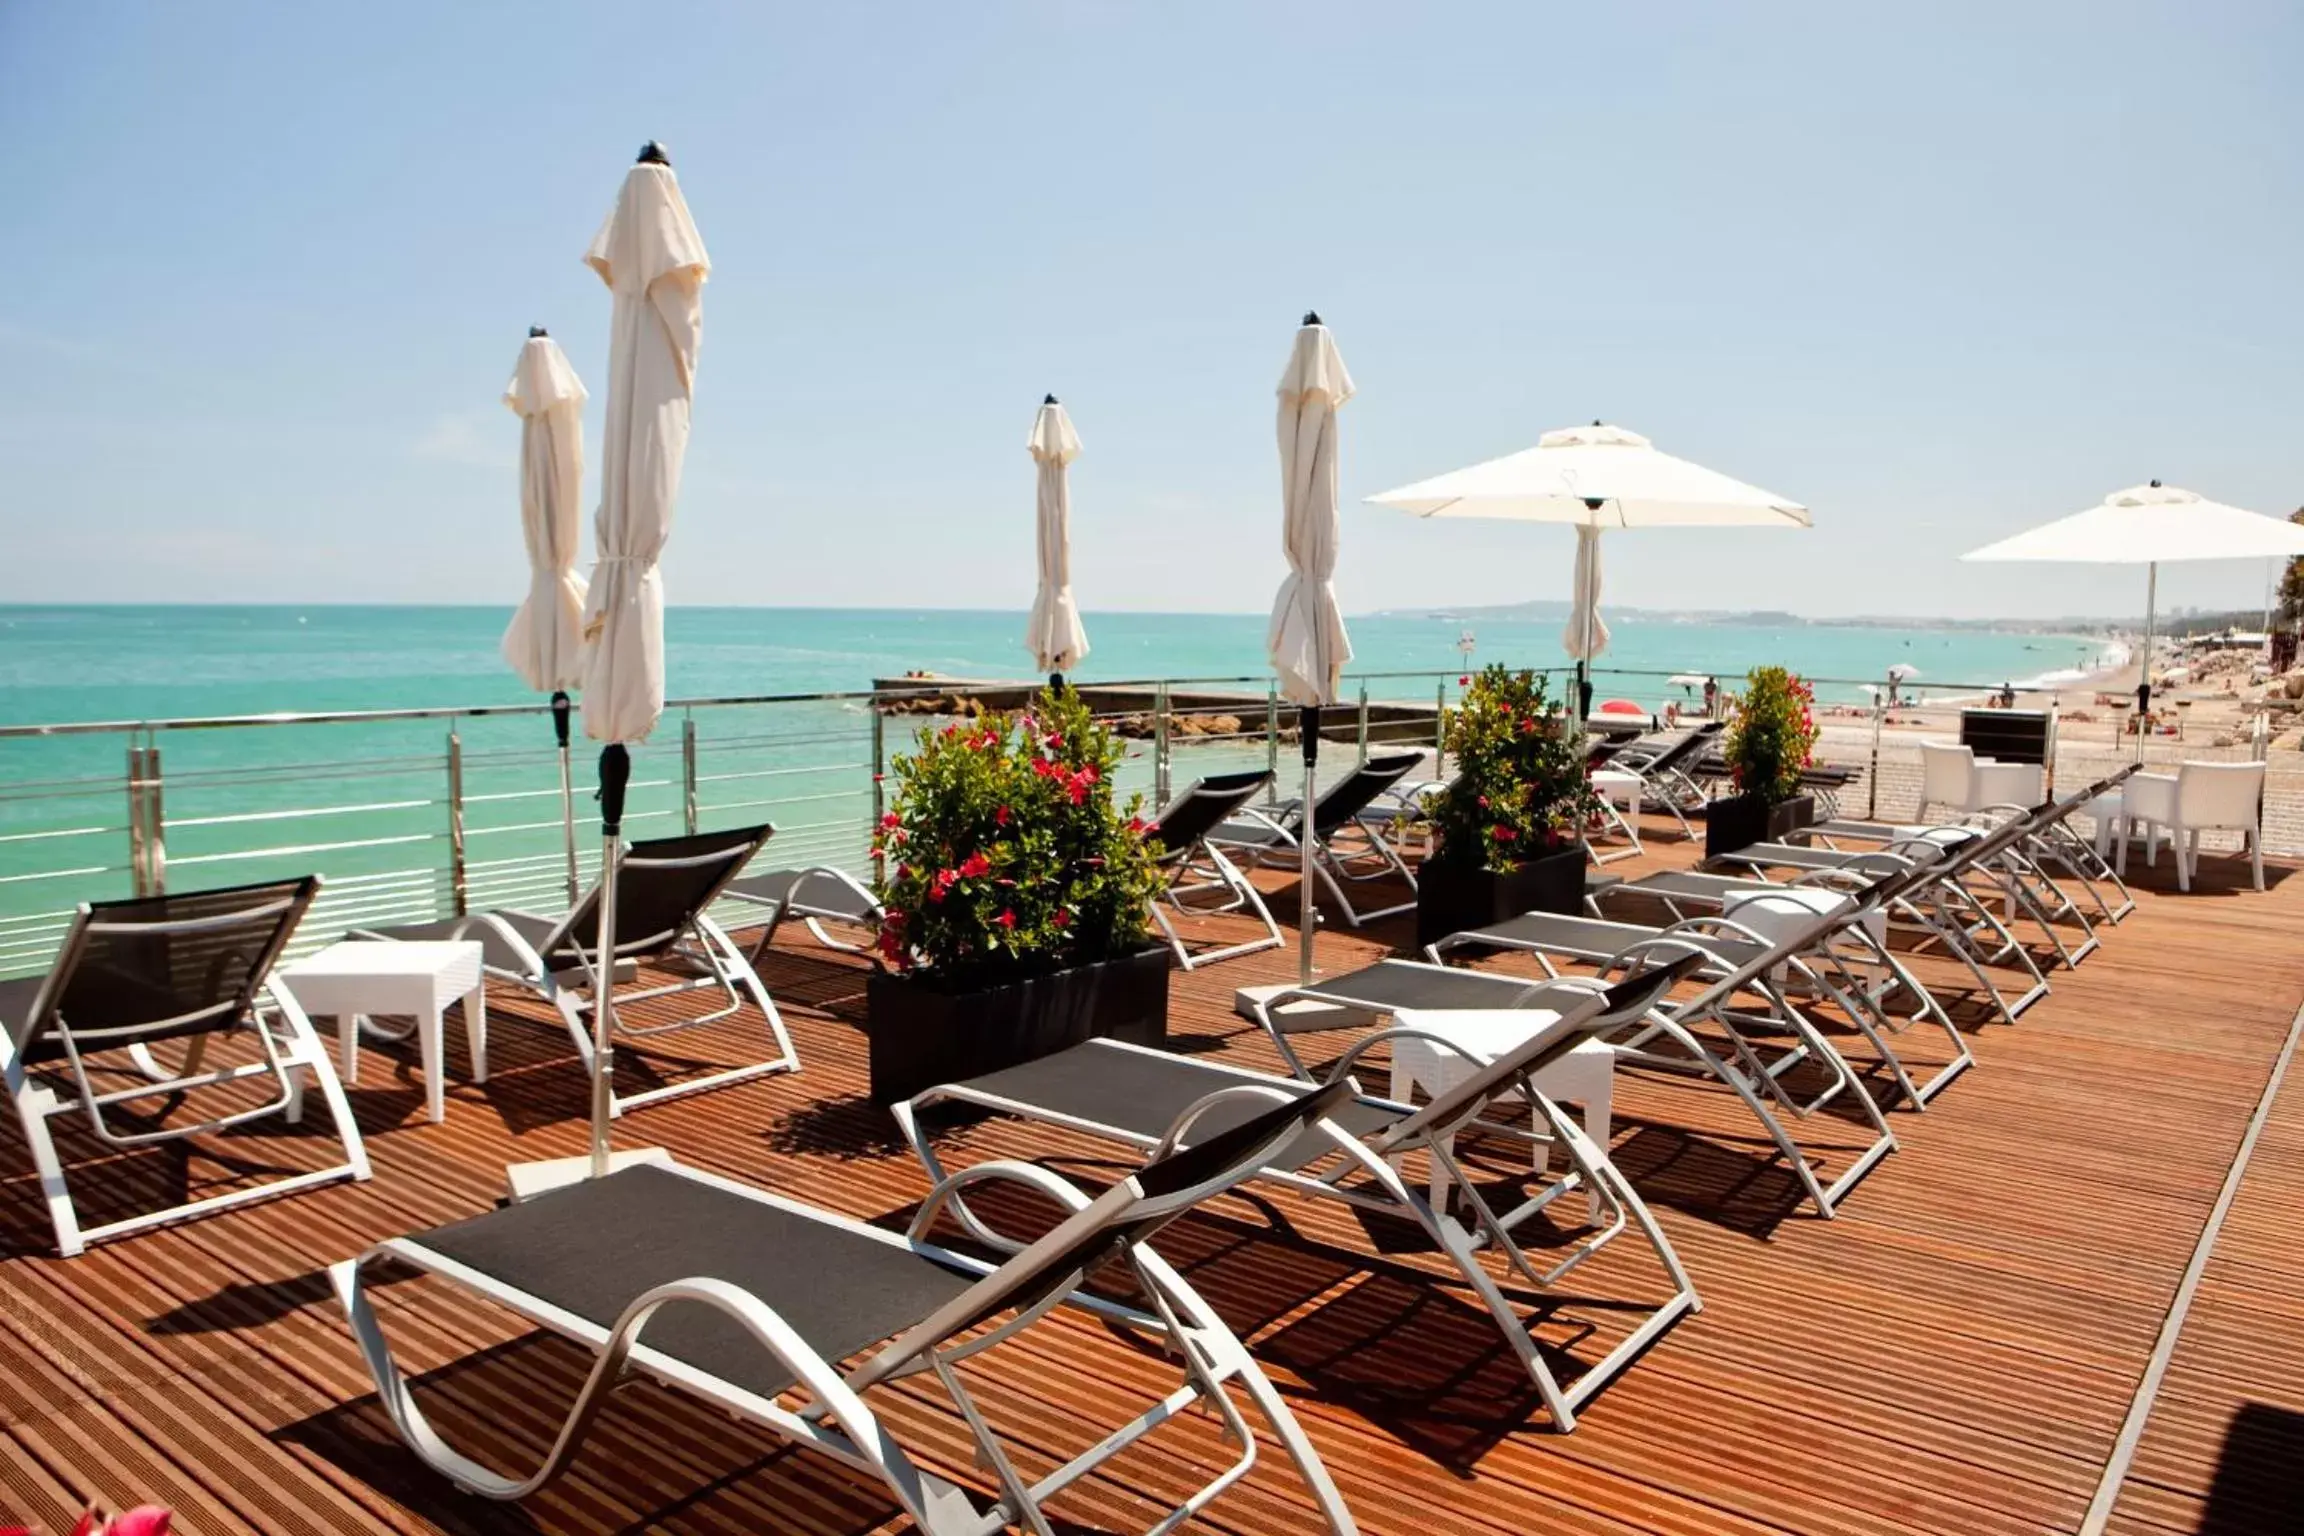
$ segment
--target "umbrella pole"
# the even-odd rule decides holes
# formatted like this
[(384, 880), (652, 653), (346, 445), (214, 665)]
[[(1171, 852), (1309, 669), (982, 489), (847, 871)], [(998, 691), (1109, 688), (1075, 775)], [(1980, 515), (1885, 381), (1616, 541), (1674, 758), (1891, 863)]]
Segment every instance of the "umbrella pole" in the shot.
[(1314, 974), (1314, 940), (1317, 923), (1317, 903), (1314, 888), (1314, 830), (1312, 822), (1315, 799), (1315, 772), (1318, 753), (1321, 712), (1319, 705), (1307, 705), (1300, 708), (1300, 730), (1304, 777), (1297, 833), (1300, 848), (1299, 983), (1308, 986)]
[(2155, 641), (2157, 562), (2150, 562), (2148, 566), (2147, 617), (2142, 660), (2137, 691), (2138, 706), (2135, 760), (2140, 764), (2144, 759), (2146, 733), (2150, 724), (2151, 668)]
[(563, 689), (552, 694), (551, 706), (557, 743), (560, 799), (563, 815), (567, 899), (572, 910), (580, 898), (580, 887), (572, 792), (570, 741), (571, 699)]
[(602, 809), (603, 855), (599, 886), (599, 927), (594, 969), (594, 1042), (592, 1068), (590, 1174), (596, 1179), (609, 1173), (612, 1084), (613, 985), (616, 970), (615, 943), (620, 827), (630, 769), (628, 749), (619, 742), (603, 748), (599, 768)]

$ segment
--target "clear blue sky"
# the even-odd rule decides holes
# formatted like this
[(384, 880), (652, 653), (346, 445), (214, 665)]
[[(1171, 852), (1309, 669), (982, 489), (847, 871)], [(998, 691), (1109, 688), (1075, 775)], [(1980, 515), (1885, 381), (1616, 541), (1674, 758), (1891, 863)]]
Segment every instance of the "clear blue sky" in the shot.
[[(528, 323), (548, 324), (595, 386), (604, 376), (608, 298), (579, 258), (642, 139), (668, 143), (713, 258), (689, 479), (665, 570), (673, 602), (1020, 607), (1029, 600), (1031, 471), (1022, 444), (1042, 391), (1065, 397), (1088, 449), (1075, 468), (1076, 585), (1086, 608), (1259, 610), (1281, 577), (1271, 393), (1301, 309), (1326, 315), (1362, 390), (1345, 414), (1347, 608), (1565, 597), (1565, 530), (1416, 521), (1355, 503), (1368, 492), (1529, 445), (1547, 427), (1601, 416), (1815, 508), (1812, 534), (1627, 535), (1610, 545), (1609, 597), (1619, 603), (1978, 615), (2137, 611), (2139, 574), (2116, 568), (1961, 567), (1956, 552), (2154, 476), (2267, 512), (2304, 502), (2304, 12), (2291, 4), (1009, 5), (111, 5), (5, 0), (0, 35), (0, 600), (516, 601), (515, 421), (496, 401)], [(2167, 603), (2252, 604), (2264, 572), (2219, 564), (2169, 573)]]

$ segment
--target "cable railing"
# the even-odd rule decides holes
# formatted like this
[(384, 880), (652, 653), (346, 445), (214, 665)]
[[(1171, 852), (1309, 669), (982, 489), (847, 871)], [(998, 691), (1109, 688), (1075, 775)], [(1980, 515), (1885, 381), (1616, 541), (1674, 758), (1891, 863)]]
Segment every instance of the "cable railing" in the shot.
[[(43, 969), (78, 902), (319, 872), (326, 883), (298, 939), (306, 948), (358, 929), (506, 906), (555, 914), (596, 877), (601, 853), (587, 765), (577, 765), (567, 817), (546, 704), (0, 726), (0, 977)], [(640, 838), (764, 820), (778, 829), (762, 858), (775, 867), (834, 866), (868, 878), (871, 829), (885, 804), (891, 760), (952, 703), (1020, 700), (1032, 685), (926, 679), (872, 690), (671, 700), (652, 739), (634, 748), (626, 834)], [(1199, 774), (1257, 768), (1273, 772), (1275, 798), (1301, 790), (1296, 714), (1264, 676), (1099, 681), (1082, 687), (1095, 713), (1124, 739), (1117, 790), (1154, 808)], [(1820, 760), (1853, 773), (1835, 790), (1842, 807), (1878, 815), (1916, 812), (1920, 739), (1956, 734), (1961, 712), (1992, 700), (2049, 710), (2056, 693), (1996, 684), (1819, 679)], [(1440, 752), (1458, 672), (1354, 673), (1321, 721), (1320, 788), (1380, 749)], [(2110, 707), (2063, 712), (2051, 772), (2081, 783), (2135, 754), (2131, 715)], [(1595, 695), (1654, 701), (1627, 728), (1701, 716), (1705, 705), (1683, 672), (1595, 668)], [(2273, 849), (2304, 849), (2304, 768), (2283, 752), (2267, 783), (2267, 825)], [(2147, 762), (2268, 755), (2262, 732), (2241, 738), (2179, 726), (2180, 735), (2146, 739)], [(1564, 695), (1573, 671), (1539, 668)]]

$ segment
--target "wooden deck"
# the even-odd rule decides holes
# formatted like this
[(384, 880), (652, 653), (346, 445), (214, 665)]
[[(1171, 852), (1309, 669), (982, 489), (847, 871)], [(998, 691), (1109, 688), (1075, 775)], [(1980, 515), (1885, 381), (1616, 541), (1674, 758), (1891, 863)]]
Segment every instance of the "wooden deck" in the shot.
[[(1478, 1314), (1393, 1233), (1283, 1195), (1228, 1199), (1161, 1241), (1281, 1381), (1367, 1532), (2005, 1533), (2077, 1530), (2304, 993), (2304, 881), (2288, 871), (2259, 896), (2216, 867), (2192, 896), (2139, 892), (2140, 910), (2017, 1026), (1978, 1031), (1979, 1066), (1927, 1109), (1893, 1116), (1901, 1143), (1827, 1222), (1798, 1207), (1731, 1098), (1693, 1083), (1621, 1073), (1615, 1155), (1659, 1211), (1706, 1301), (1590, 1405), (1573, 1436), (1544, 1431), (1526, 1382)], [(404, 1455), (377, 1406), (320, 1271), (377, 1239), (483, 1211), (498, 1196), (505, 1162), (580, 1151), (585, 1095), (565, 1036), (520, 1022), (546, 1016), (500, 992), (492, 1004), (494, 1080), (453, 1083), (447, 1124), (424, 1124), (409, 1049), (369, 1049), (353, 1098), (378, 1176), (56, 1259), (17, 1135), (0, 1131), (0, 1518), (66, 1530), (84, 1502), (172, 1504), (182, 1532), (871, 1532), (901, 1528), (878, 1488), (645, 1383), (622, 1392), (567, 1477), (516, 1509), (460, 1496)], [(2304, 1069), (2279, 1094), (2208, 1267), (2111, 1522), (2122, 1533), (2297, 1529), (2304, 1453)], [(861, 968), (793, 932), (763, 970), (796, 1036), (804, 1071), (640, 1111), (619, 1125), (620, 1144), (659, 1143), (695, 1165), (868, 1218), (908, 1213), (927, 1181), (863, 1098)], [(541, 1451), (585, 1365), (581, 1352), (422, 1280), (382, 1289), (377, 1304), (443, 1433), (505, 1467)], [(1077, 1449), (1168, 1380), (1160, 1361), (1087, 1319), (1043, 1324), (971, 1368), (991, 1414), (1038, 1454)], [(67, 1138), (79, 1186), (134, 1202), (325, 1157), (318, 1136), (264, 1133), (105, 1162), (92, 1140)], [(1216, 1438), (1196, 1422), (1127, 1457), (1058, 1506), (1079, 1530), (1140, 1528), (1145, 1497), (1179, 1487)], [(1176, 976), (1172, 1027), (1195, 1048), (1266, 1066), (1272, 1051), (1228, 1010), (1234, 987), (1293, 975), (1293, 951), (1275, 951)], [(1316, 1529), (1302, 1494), (1270, 1446), (1255, 1475), (1192, 1528), (1265, 1536)], [(1110, 1167), (1108, 1149), (995, 1122), (952, 1134), (952, 1160), (1029, 1154), (1087, 1179)], [(1610, 1257), (1546, 1326), (1572, 1356), (1615, 1327), (1608, 1304), (1653, 1283), (1633, 1260)], [(927, 1389), (879, 1394), (902, 1435), (946, 1473), (974, 1483), (956, 1418)], [(1323, 964), (1344, 967), (1407, 935), (1385, 926), (1372, 937), (1323, 934)], [(1800, 1133), (1831, 1164), (1856, 1142), (1829, 1114)], [(733, 1062), (746, 1042), (718, 1034), (680, 1051)], [(1654, 863), (1685, 858), (1661, 837)]]

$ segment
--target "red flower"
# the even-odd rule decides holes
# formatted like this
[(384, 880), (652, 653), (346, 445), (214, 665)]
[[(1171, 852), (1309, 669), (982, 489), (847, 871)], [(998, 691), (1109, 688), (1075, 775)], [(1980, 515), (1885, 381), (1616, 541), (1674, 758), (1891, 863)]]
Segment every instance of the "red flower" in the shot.
[(1068, 928), (1072, 926), (1072, 914), (1066, 911), (1062, 907), (1058, 907), (1053, 915), (1048, 919), (1049, 923), (1058, 928)]
[(1012, 812), (1009, 806), (1003, 805), (997, 808), (995, 820), (997, 825), (1004, 827), (1008, 825), (1011, 819)]
[(1517, 840), (1517, 832), (1509, 826), (1499, 826), (1494, 829), (1494, 835), (1497, 841), (1507, 843)]
[(1128, 823), (1128, 829), (1131, 834), (1140, 838), (1152, 829), (1152, 825), (1139, 816), (1132, 816)]
[(959, 876), (957, 871), (948, 868), (939, 871), (932, 882), (929, 895), (932, 902), (941, 902)]
[(881, 817), (880, 824), (883, 829), (894, 829), (901, 825), (901, 817), (896, 813), (892, 811), (886, 813)]
[(991, 870), (990, 860), (980, 851), (970, 855), (959, 867), (959, 876), (966, 878), (980, 878)]
[(1469, 686), (1470, 680), (1469, 675), (1459, 675), (1459, 686)]
[(1490, 803), (1487, 796), (1482, 795), (1477, 797), (1477, 804), (1479, 808), (1484, 810), (1489, 808)]
[(1012, 930), (1016, 925), (1016, 917), (1012, 910), (1003, 909), (995, 920), (1002, 928)]
[(896, 876), (899, 881), (909, 880), (913, 873), (912, 867), (901, 862), (896, 869)]

